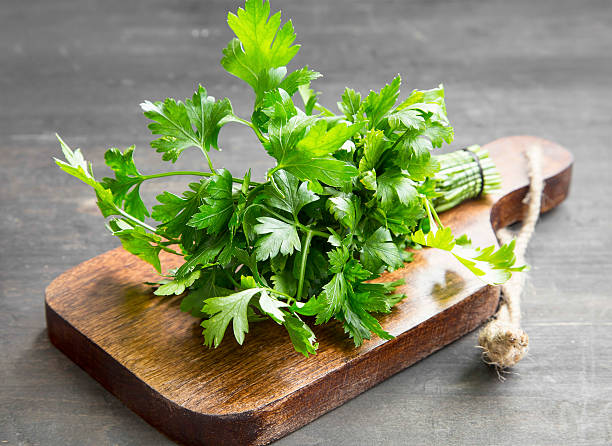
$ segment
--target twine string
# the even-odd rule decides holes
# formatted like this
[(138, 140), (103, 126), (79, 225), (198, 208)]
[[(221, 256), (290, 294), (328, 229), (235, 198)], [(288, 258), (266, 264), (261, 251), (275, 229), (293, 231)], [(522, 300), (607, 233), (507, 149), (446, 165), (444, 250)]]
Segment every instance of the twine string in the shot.
[(470, 150), (467, 147), (460, 150), (467, 152), (471, 157), (472, 157), (476, 164), (478, 168), (480, 181), (480, 186), (479, 191), (475, 196), (475, 198), (480, 198), (482, 195), (484, 190), (485, 180), (484, 172), (480, 159), (477, 154)]
[[(478, 337), (483, 359), (487, 364), (494, 365), (498, 373), (517, 364), (528, 352), (528, 336), (520, 327), (521, 312), (520, 301), (525, 282), (525, 272), (515, 272), (509, 280), (501, 288), (502, 299), (497, 313), (481, 330)], [(544, 185), (542, 173), (542, 151), (540, 146), (534, 146), (525, 151), (528, 167), (528, 173), (530, 180), (529, 191), (523, 202), (528, 205), (521, 229), (516, 237), (515, 252), (518, 264), (525, 264), (525, 251), (534, 232), (536, 223), (540, 214), (541, 202)], [(497, 234), (502, 244), (510, 242), (514, 237), (508, 229), (501, 229)]]

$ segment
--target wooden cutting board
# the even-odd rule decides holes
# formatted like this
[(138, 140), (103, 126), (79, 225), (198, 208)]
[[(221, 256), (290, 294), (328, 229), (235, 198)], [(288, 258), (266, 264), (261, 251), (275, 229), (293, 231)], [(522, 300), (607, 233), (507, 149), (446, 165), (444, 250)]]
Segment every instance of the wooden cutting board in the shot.
[[(229, 335), (215, 351), (204, 348), (199, 321), (179, 309), (180, 297), (156, 297), (144, 282), (156, 279), (156, 274), (150, 266), (119, 247), (80, 264), (55, 279), (46, 290), (46, 318), (51, 342), (145, 420), (176, 441), (189, 445), (266, 444), (293, 431), (476, 328), (494, 313), (498, 305), (499, 289), (482, 283), (448, 253), (427, 249), (416, 252), (414, 261), (404, 269), (385, 275), (381, 280), (406, 280), (400, 291), (408, 297), (381, 320), (382, 326), (396, 338), (386, 341), (376, 337), (357, 348), (346, 337), (340, 324), (313, 327), (320, 345), (317, 355), (306, 358), (295, 352), (284, 328), (272, 322), (252, 324), (244, 345), (240, 347)], [(494, 230), (521, 220), (528, 181), (523, 151), (536, 143), (542, 146), (545, 183), (542, 211), (548, 211), (563, 201), (568, 195), (573, 158), (567, 150), (546, 140), (525, 136), (498, 139), (487, 146), (502, 175), (504, 189), (498, 194), (466, 203), (442, 215), (443, 224), (451, 226), (456, 234), (467, 233), (478, 246), (497, 244)], [(176, 260), (169, 255), (162, 258), (166, 267), (176, 266)]]

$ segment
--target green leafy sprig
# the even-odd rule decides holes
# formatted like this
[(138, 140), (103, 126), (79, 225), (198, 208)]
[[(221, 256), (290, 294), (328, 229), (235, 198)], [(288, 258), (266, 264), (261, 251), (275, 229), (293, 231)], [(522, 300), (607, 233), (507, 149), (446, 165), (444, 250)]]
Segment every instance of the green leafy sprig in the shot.
[[(251, 119), (236, 116), (227, 97), (216, 101), (201, 85), (188, 100), (146, 101), (141, 105), (155, 139), (150, 145), (167, 161), (175, 162), (187, 148), (200, 149), (208, 171), (175, 171), (144, 175), (135, 167), (133, 146), (122, 152), (112, 147), (104, 157), (115, 177), (96, 180), (91, 166), (78, 149), (73, 151), (60, 139), (65, 161), (56, 160), (59, 167), (94, 188), (103, 217), (109, 217), (108, 227), (127, 250), (161, 270), (159, 252), (166, 251), (184, 257), (184, 262), (155, 292), (159, 295), (184, 295), (180, 309), (203, 319), (205, 345), (217, 348), (231, 322), (235, 340), (242, 345), (250, 323), (267, 318), (285, 327), (296, 350), (307, 356), (316, 352), (318, 344), (305, 319), (312, 317), (316, 325), (338, 320), (357, 347), (373, 333), (387, 340), (393, 337), (380, 326), (377, 315), (388, 312), (404, 297), (393, 292), (398, 283), (370, 283), (384, 272), (403, 267), (412, 257), (406, 248), (419, 245), (445, 249), (487, 283), (501, 283), (521, 267), (514, 267), (513, 245), (475, 249), (442, 226), (431, 202), (438, 195), (434, 178), (441, 165), (430, 151), (452, 141), (454, 132), (447, 119), (442, 86), (429, 90), (414, 90), (398, 104), (401, 80), (399, 75), (377, 92), (371, 91), (366, 97), (347, 87), (338, 103), (338, 115), (321, 105), (309, 83), (321, 74), (304, 67), (288, 73), (287, 66), (299, 50), (291, 21), (281, 25), (280, 12), (270, 15), (269, 1), (247, 0), (243, 8), (228, 16), (228, 23), (236, 36), (223, 51), (222, 67), (251, 86), (255, 97)], [(230, 123), (249, 126), (275, 163), (262, 182), (252, 181), (250, 171), (238, 178), (225, 168), (215, 169), (210, 149), (218, 149), (219, 129)], [(142, 182), (175, 175), (196, 177), (181, 196), (162, 191), (150, 212), (139, 195)], [(293, 101), (299, 92), (301, 107)]]

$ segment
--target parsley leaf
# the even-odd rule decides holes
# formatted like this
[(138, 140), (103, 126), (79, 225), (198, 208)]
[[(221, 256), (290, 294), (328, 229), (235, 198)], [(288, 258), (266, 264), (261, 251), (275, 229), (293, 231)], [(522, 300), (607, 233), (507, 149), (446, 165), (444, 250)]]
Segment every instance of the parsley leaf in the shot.
[(271, 217), (260, 217), (256, 219), (260, 222), (254, 227), (256, 234), (267, 234), (257, 240), (256, 245), (257, 261), (277, 256), (278, 254), (287, 255), (293, 254), (294, 250), (301, 251), (301, 246), (296, 227), (290, 224)]
[(321, 182), (332, 186), (341, 187), (357, 175), (357, 169), (353, 166), (347, 163), (331, 157), (312, 157), (307, 153), (296, 150), (279, 162), (278, 168), (287, 170), (302, 180), (308, 180), (314, 182)]
[(243, 8), (238, 9), (237, 14), (229, 13), (227, 21), (237, 38), (233, 39), (223, 51), (224, 56), (220, 64), (230, 73), (250, 84), (259, 97), (271, 86), (265, 80), (275, 68), (286, 66), (299, 50), (300, 45), (292, 45), (296, 37), (291, 20), (287, 22), (281, 27), (281, 13), (277, 12), (270, 17), (270, 5), (268, 1), (254, 0), (247, 0)]
[(328, 123), (324, 120), (318, 120), (309, 130), (303, 139), (297, 143), (297, 148), (310, 153), (315, 156), (324, 156), (335, 152), (362, 127), (361, 123), (350, 125), (340, 123), (328, 129)]
[(205, 88), (199, 85), (198, 90), (193, 94), (192, 98), (185, 101), (185, 104), (190, 121), (194, 126), (200, 143), (199, 147), (203, 147), (207, 152), (211, 146), (218, 150), (218, 145), (217, 141), (220, 128), (228, 122), (238, 122), (233, 114), (231, 103), (227, 98), (217, 101), (212, 96), (208, 96)]
[(148, 233), (143, 228), (129, 224), (126, 220), (115, 219), (108, 222), (108, 226), (112, 233), (119, 238), (124, 248), (129, 252), (137, 256), (143, 260), (149, 263), (159, 272), (161, 272), (161, 266), (159, 256), (161, 249), (159, 245), (161, 238), (155, 234)]
[(342, 101), (337, 103), (339, 109), (344, 113), (347, 120), (351, 122), (356, 122), (361, 111), (361, 94), (350, 88), (346, 88), (342, 96)]
[(354, 341), (355, 346), (360, 346), (365, 339), (370, 339), (372, 332), (376, 334), (383, 339), (393, 339), (393, 336), (384, 330), (376, 318), (370, 314), (357, 304), (354, 299), (349, 300), (342, 313), (343, 325), (345, 330)]
[(354, 300), (365, 310), (370, 312), (387, 313), (391, 311), (393, 306), (403, 299), (406, 295), (393, 293), (396, 287), (404, 283), (402, 280), (397, 282), (383, 283), (359, 283), (355, 288)]
[(299, 87), (309, 85), (311, 81), (321, 77), (320, 73), (308, 69), (308, 65), (289, 74), (278, 86), (279, 87), (288, 93), (289, 96), (292, 96), (298, 91)]
[(387, 170), (377, 178), (377, 186), (376, 195), (381, 201), (383, 209), (389, 209), (392, 205), (396, 196), (402, 205), (409, 206), (411, 202), (417, 199), (417, 193), (413, 181), (401, 172), (397, 170)]
[(285, 313), (280, 309), (282, 308), (290, 306), (285, 302), (278, 299), (264, 291), (260, 293), (259, 305), (262, 311), (275, 321), (280, 324), (284, 322), (286, 313)]
[(204, 329), (205, 344), (210, 347), (218, 347), (224, 336), (227, 327), (232, 321), (233, 330), (236, 341), (241, 345), (244, 341), (245, 333), (248, 333), (248, 325), (247, 308), (252, 298), (258, 293), (265, 292), (260, 288), (251, 288), (225, 296), (221, 296), (207, 299), (201, 311), (210, 315), (209, 319), (203, 321), (201, 325)]
[(314, 121), (314, 117), (285, 115), (285, 113), (291, 113), (291, 109), (287, 107), (279, 107), (277, 106), (269, 124), (268, 129), (270, 139), (269, 144), (268, 153), (276, 159), (280, 166), (286, 158), (290, 158), (295, 151), (297, 144), (303, 136), (306, 130)]
[(131, 146), (122, 153), (117, 149), (113, 148), (109, 149), (105, 154), (105, 163), (115, 172), (115, 178), (103, 178), (101, 183), (103, 187), (110, 190), (113, 195), (113, 201), (127, 212), (137, 218), (142, 220), (150, 215), (140, 196), (139, 189), (144, 179), (137, 169), (133, 159), (133, 153), (136, 146)]
[(415, 232), (412, 237), (413, 241), (422, 245), (425, 246), (433, 247), (447, 251), (452, 251), (455, 245), (455, 240), (450, 227), (446, 227), (435, 231), (431, 231), (425, 235), (421, 229)]
[(347, 284), (342, 272), (337, 272), (327, 284), (323, 286), (323, 291), (321, 294), (321, 298), (324, 303), (324, 308), (317, 315), (317, 324), (329, 321), (334, 316), (338, 313), (343, 306), (347, 295)]
[(330, 211), (339, 222), (344, 226), (348, 228), (351, 232), (355, 230), (361, 218), (361, 205), (359, 197), (353, 194), (348, 194), (342, 193), (328, 199), (328, 206)]
[(443, 124), (448, 123), (448, 119), (446, 117), (446, 109), (444, 101), (444, 87), (440, 84), (437, 88), (426, 90), (413, 90), (409, 96), (397, 106), (396, 110), (401, 111), (408, 108), (425, 110), (430, 112), (435, 115), (436, 120)]
[(313, 89), (312, 90), (308, 84), (298, 86), (298, 91), (303, 102), (304, 106), (304, 110), (305, 114), (309, 116), (312, 115), (316, 105), (317, 105), (317, 99), (320, 92), (315, 92)]
[[(341, 186), (357, 174), (357, 168), (330, 155), (346, 141), (348, 135), (357, 131), (356, 127), (339, 126), (337, 130), (331, 130), (327, 133), (327, 124), (316, 124), (311, 128), (316, 121), (315, 117), (298, 114), (288, 94), (283, 89), (279, 89), (274, 92), (268, 92), (264, 103), (273, 98), (277, 98), (274, 107), (268, 107), (266, 112), (270, 118), (268, 125), (269, 143), (266, 147), (267, 152), (276, 159), (278, 163), (272, 173), (283, 168), (301, 180), (308, 180), (312, 182), (320, 181), (331, 186)], [(306, 134), (314, 130), (316, 135), (324, 134), (325, 140), (322, 146), (318, 147), (315, 140)]]
[(448, 251), (479, 278), (486, 283), (493, 285), (497, 285), (505, 283), (510, 277), (512, 272), (527, 270), (527, 265), (515, 267), (516, 258), (514, 254), (514, 240), (508, 244), (501, 246), (497, 251), (493, 245), (484, 249), (478, 248), (474, 248), (463, 239), (461, 244), (457, 244), (453, 236), (450, 228), (444, 228), (430, 231), (426, 236), (421, 229), (414, 233), (412, 237), (415, 242), (425, 246), (432, 247)]
[(380, 94), (373, 91), (369, 93), (364, 102), (364, 111), (369, 121), (369, 128), (376, 128), (379, 122), (384, 116), (386, 113), (390, 111), (398, 99), (401, 80), (399, 75), (394, 78), (392, 82), (381, 89)]
[(307, 357), (311, 354), (316, 354), (318, 346), (315, 335), (311, 329), (296, 315), (285, 315), (284, 325), (288, 332), (295, 350)]
[(393, 243), (391, 235), (387, 229), (380, 227), (363, 243), (361, 251), (361, 260), (364, 266), (370, 271), (377, 272), (383, 264), (393, 268), (399, 268), (403, 266), (403, 262), (401, 254), (397, 246)]
[(408, 132), (406, 138), (397, 146), (399, 167), (407, 170), (411, 178), (416, 181), (422, 181), (434, 175), (438, 171), (440, 166), (438, 161), (432, 157), (430, 152), (432, 145), (430, 141), (417, 132)]
[(274, 284), (274, 289), (282, 293), (292, 296), (296, 294), (297, 286), (297, 281), (293, 275), (290, 271), (281, 271), (270, 277)]
[(94, 190), (98, 199), (98, 205), (104, 217), (108, 217), (112, 215), (120, 215), (115, 206), (113, 196), (111, 191), (95, 180), (91, 163), (86, 161), (78, 148), (73, 152), (67, 144), (56, 134), (61, 146), (66, 161), (64, 161), (54, 158), (55, 163), (64, 171), (92, 187)]
[(218, 259), (220, 263), (229, 263), (227, 262), (221, 262), (220, 256), (225, 251), (233, 252), (233, 247), (228, 232), (216, 236), (206, 238), (197, 248), (192, 254), (185, 256), (185, 262), (178, 269), (175, 274), (175, 277), (183, 277), (190, 272), (196, 267), (200, 265), (208, 266), (214, 264)]
[(204, 198), (205, 203), (199, 207), (199, 212), (192, 215), (187, 225), (198, 229), (202, 229), (206, 228), (211, 235), (218, 234), (222, 229), (226, 227), (234, 212), (234, 201), (232, 197), (232, 177), (230, 172), (226, 169), (219, 169), (214, 177), (211, 178), (206, 188), (206, 194)]
[(202, 270), (195, 270), (184, 277), (178, 278), (162, 285), (154, 292), (154, 294), (166, 296), (171, 295), (179, 295), (183, 293), (188, 288), (201, 276)]
[(152, 218), (160, 222), (158, 230), (161, 234), (170, 238), (180, 239), (182, 245), (187, 251), (191, 252), (194, 248), (200, 244), (203, 234), (193, 227), (187, 224), (203, 203), (209, 179), (205, 178), (198, 183), (189, 183), (189, 190), (185, 191), (181, 197), (166, 191), (156, 197), (160, 204), (152, 207)]
[(247, 289), (230, 294), (215, 297), (205, 300), (202, 311), (211, 317), (200, 324), (204, 329), (205, 343), (209, 346), (218, 346), (223, 339), (227, 326), (232, 322), (235, 339), (239, 344), (243, 343), (245, 334), (248, 330), (248, 315), (249, 305), (255, 295), (259, 294), (258, 307), (261, 311), (280, 324), (284, 324), (287, 314), (281, 309), (290, 306), (271, 295), (265, 287), (258, 287), (252, 276), (241, 276), (241, 287)]
[(162, 135), (159, 139), (152, 141), (151, 145), (157, 152), (162, 153), (162, 160), (175, 162), (185, 149), (191, 147), (198, 147), (205, 153), (209, 151), (211, 146), (217, 148), (217, 138), (220, 129), (225, 123), (236, 120), (233, 114), (231, 104), (227, 98), (217, 102), (213, 97), (209, 97), (204, 87), (200, 86), (192, 98), (185, 101), (185, 103), (169, 98), (162, 102), (154, 102), (146, 101), (140, 104), (145, 116), (154, 122), (148, 125), (153, 135)]
[(302, 207), (319, 199), (318, 195), (308, 189), (306, 182), (300, 183), (296, 177), (285, 171), (281, 170), (274, 173), (271, 179), (273, 183), (267, 188), (267, 192), (270, 196), (267, 202), (271, 206), (291, 213), (296, 218)]
[(400, 235), (411, 234), (414, 227), (417, 226), (419, 221), (425, 216), (425, 212), (419, 202), (413, 202), (408, 206), (404, 206), (398, 205), (384, 211), (384, 224), (396, 235)]
[(359, 170), (362, 172), (370, 170), (375, 168), (383, 152), (386, 150), (384, 132), (380, 130), (371, 130), (366, 133), (364, 140), (364, 152), (359, 164)]

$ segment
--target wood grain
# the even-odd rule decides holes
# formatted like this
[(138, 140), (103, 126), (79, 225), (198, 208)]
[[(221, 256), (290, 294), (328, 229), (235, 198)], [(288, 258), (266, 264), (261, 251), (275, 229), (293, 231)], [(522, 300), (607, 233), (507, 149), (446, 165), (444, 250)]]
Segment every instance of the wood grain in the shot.
[[(61, 275), (46, 290), (46, 312), (49, 337), (54, 344), (139, 415), (173, 439), (189, 445), (227, 444), (265, 444), (291, 432), (474, 329), (495, 311), (499, 294), (498, 288), (484, 285), (447, 253), (426, 249), (416, 253), (415, 260), (404, 269), (386, 275), (379, 280), (405, 279), (406, 284), (401, 289), (408, 297), (380, 322), (396, 338), (389, 341), (374, 338), (357, 349), (346, 339), (340, 324), (315, 328), (320, 347), (318, 354), (307, 359), (295, 353), (284, 330), (272, 322), (253, 325), (243, 347), (227, 338), (217, 350), (203, 348), (198, 321), (178, 309), (180, 297), (158, 298), (143, 282), (154, 278), (155, 274), (149, 266), (121, 249), (115, 249), (83, 263)], [(502, 174), (503, 190), (498, 194), (467, 203), (444, 214), (441, 219), (458, 233), (466, 232), (478, 246), (497, 243), (493, 230), (520, 220), (527, 181), (523, 150), (536, 143), (543, 147), (546, 184), (543, 213), (559, 204), (568, 194), (573, 157), (566, 150), (551, 142), (533, 137), (511, 137), (493, 141), (488, 147)], [(165, 265), (170, 267), (175, 259), (164, 257)]]

